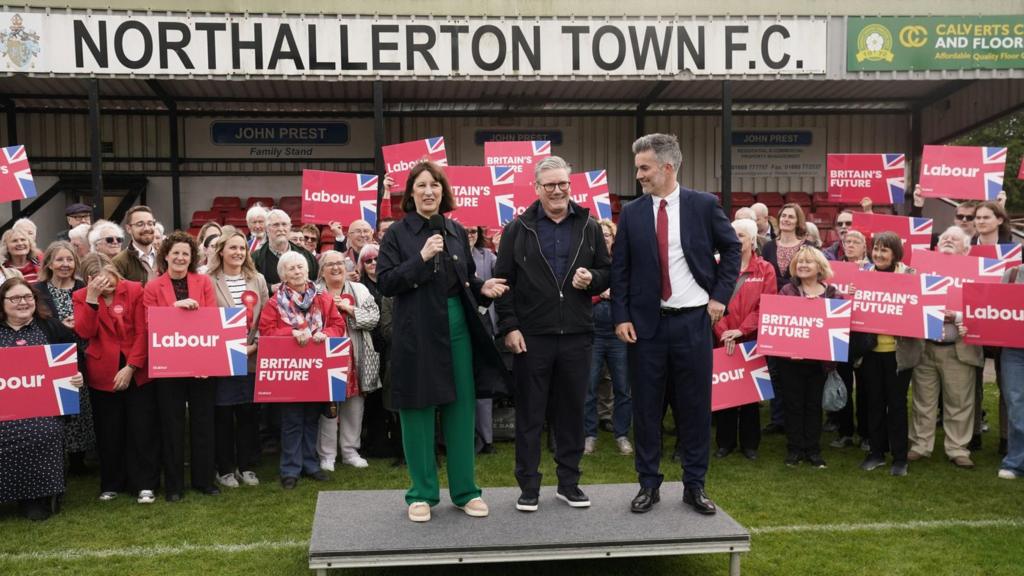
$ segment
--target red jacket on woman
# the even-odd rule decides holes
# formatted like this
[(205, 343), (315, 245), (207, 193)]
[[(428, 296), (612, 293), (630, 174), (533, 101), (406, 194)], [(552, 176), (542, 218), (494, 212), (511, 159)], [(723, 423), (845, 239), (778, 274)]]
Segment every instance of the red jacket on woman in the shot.
[(85, 372), (86, 382), (91, 388), (112, 393), (114, 377), (120, 368), (120, 356), (124, 355), (128, 364), (137, 367), (133, 378), (139, 387), (149, 381), (147, 363), (146, 321), (142, 285), (136, 282), (121, 279), (116, 286), (110, 305), (101, 296), (95, 308), (86, 302), (88, 288), (81, 288), (72, 294), (75, 323), (75, 331), (80, 338), (88, 342), (85, 352)]
[[(144, 302), (146, 307), (156, 306), (161, 307), (173, 307), (177, 300), (170, 276), (165, 272), (145, 285), (144, 292)], [(219, 307), (213, 286), (209, 276), (201, 274), (189, 272), (187, 278), (189, 298), (196, 300), (200, 307)]]
[(730, 300), (727, 309), (727, 313), (714, 325), (715, 347), (720, 346), (721, 336), (727, 330), (739, 329), (743, 334), (736, 342), (747, 341), (756, 338), (759, 325), (759, 306), (761, 294), (776, 294), (778, 288), (774, 268), (769, 262), (753, 253), (746, 269), (741, 272), (739, 278), (745, 280), (743, 284)]

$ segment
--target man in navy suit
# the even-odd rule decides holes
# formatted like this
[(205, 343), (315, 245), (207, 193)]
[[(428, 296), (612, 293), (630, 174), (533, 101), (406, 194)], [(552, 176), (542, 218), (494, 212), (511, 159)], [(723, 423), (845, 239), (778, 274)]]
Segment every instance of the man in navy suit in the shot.
[(712, 326), (724, 313), (738, 278), (742, 246), (714, 195), (680, 187), (676, 179), (683, 158), (675, 135), (651, 134), (637, 139), (633, 145), (637, 178), (646, 194), (622, 208), (613, 253), (611, 280), (612, 307), (617, 336), (629, 345), (629, 359), (633, 396), (635, 436), (635, 462), (641, 489), (630, 505), (633, 512), (648, 512), (660, 499), (661, 426), (666, 389), (671, 386), (678, 438), (682, 451), (684, 502), (703, 514), (715, 514), (716, 506), (703, 490), (710, 448), (712, 352), (713, 346)]

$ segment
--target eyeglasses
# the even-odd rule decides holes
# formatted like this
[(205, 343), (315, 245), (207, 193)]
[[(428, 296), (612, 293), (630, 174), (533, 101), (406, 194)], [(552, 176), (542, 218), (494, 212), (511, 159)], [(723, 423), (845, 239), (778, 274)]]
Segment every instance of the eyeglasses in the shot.
[(322, 262), (321, 267), (326, 268), (333, 268), (344, 267), (345, 263), (343, 261), (339, 261), (337, 262), (323, 263)]
[(123, 243), (123, 237), (117, 237), (111, 236), (113, 237), (106, 237), (101, 240), (105, 241), (108, 244), (119, 244)]
[(87, 221), (91, 220), (91, 214), (87, 213), (82, 214), (72, 215), (67, 216), (72, 220), (79, 222)]
[(562, 191), (568, 191), (570, 186), (570, 182), (566, 181), (561, 181), (554, 183), (545, 183), (543, 184), (539, 183), (537, 184), (545, 190), (545, 191), (550, 193), (555, 191), (556, 188)]
[(33, 294), (25, 294), (27, 295), (5, 297), (4, 299), (9, 302), (13, 304), (17, 304), (34, 302), (35, 298)]
[(853, 225), (853, 221), (844, 221), (840, 220), (842, 221), (836, 222), (836, 226), (840, 228), (848, 228)]
[(150, 221), (139, 221), (131, 224), (132, 227), (136, 228), (155, 227), (157, 223), (151, 219)]
[(974, 215), (962, 214), (956, 214), (955, 217), (958, 220), (970, 222), (974, 220), (975, 216)]

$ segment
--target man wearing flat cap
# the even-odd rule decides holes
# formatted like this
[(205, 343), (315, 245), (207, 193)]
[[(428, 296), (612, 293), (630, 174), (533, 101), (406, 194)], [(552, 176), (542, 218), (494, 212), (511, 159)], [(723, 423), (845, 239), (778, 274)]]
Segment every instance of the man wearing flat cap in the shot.
[(74, 203), (66, 208), (65, 213), (68, 226), (66, 230), (61, 231), (57, 236), (57, 240), (69, 241), (69, 230), (83, 224), (91, 224), (92, 212), (92, 208), (86, 204), (80, 203)]

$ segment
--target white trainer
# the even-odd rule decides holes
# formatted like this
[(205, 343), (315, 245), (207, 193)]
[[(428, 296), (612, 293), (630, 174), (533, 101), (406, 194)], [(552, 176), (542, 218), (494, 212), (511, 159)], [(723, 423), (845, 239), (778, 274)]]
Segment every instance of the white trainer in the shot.
[(243, 471), (241, 472), (236, 472), (236, 479), (240, 482), (246, 486), (259, 486), (259, 480), (255, 473), (251, 471)]
[(138, 495), (137, 499), (137, 503), (142, 504), (151, 504), (155, 502), (155, 493), (151, 490), (141, 490)]

